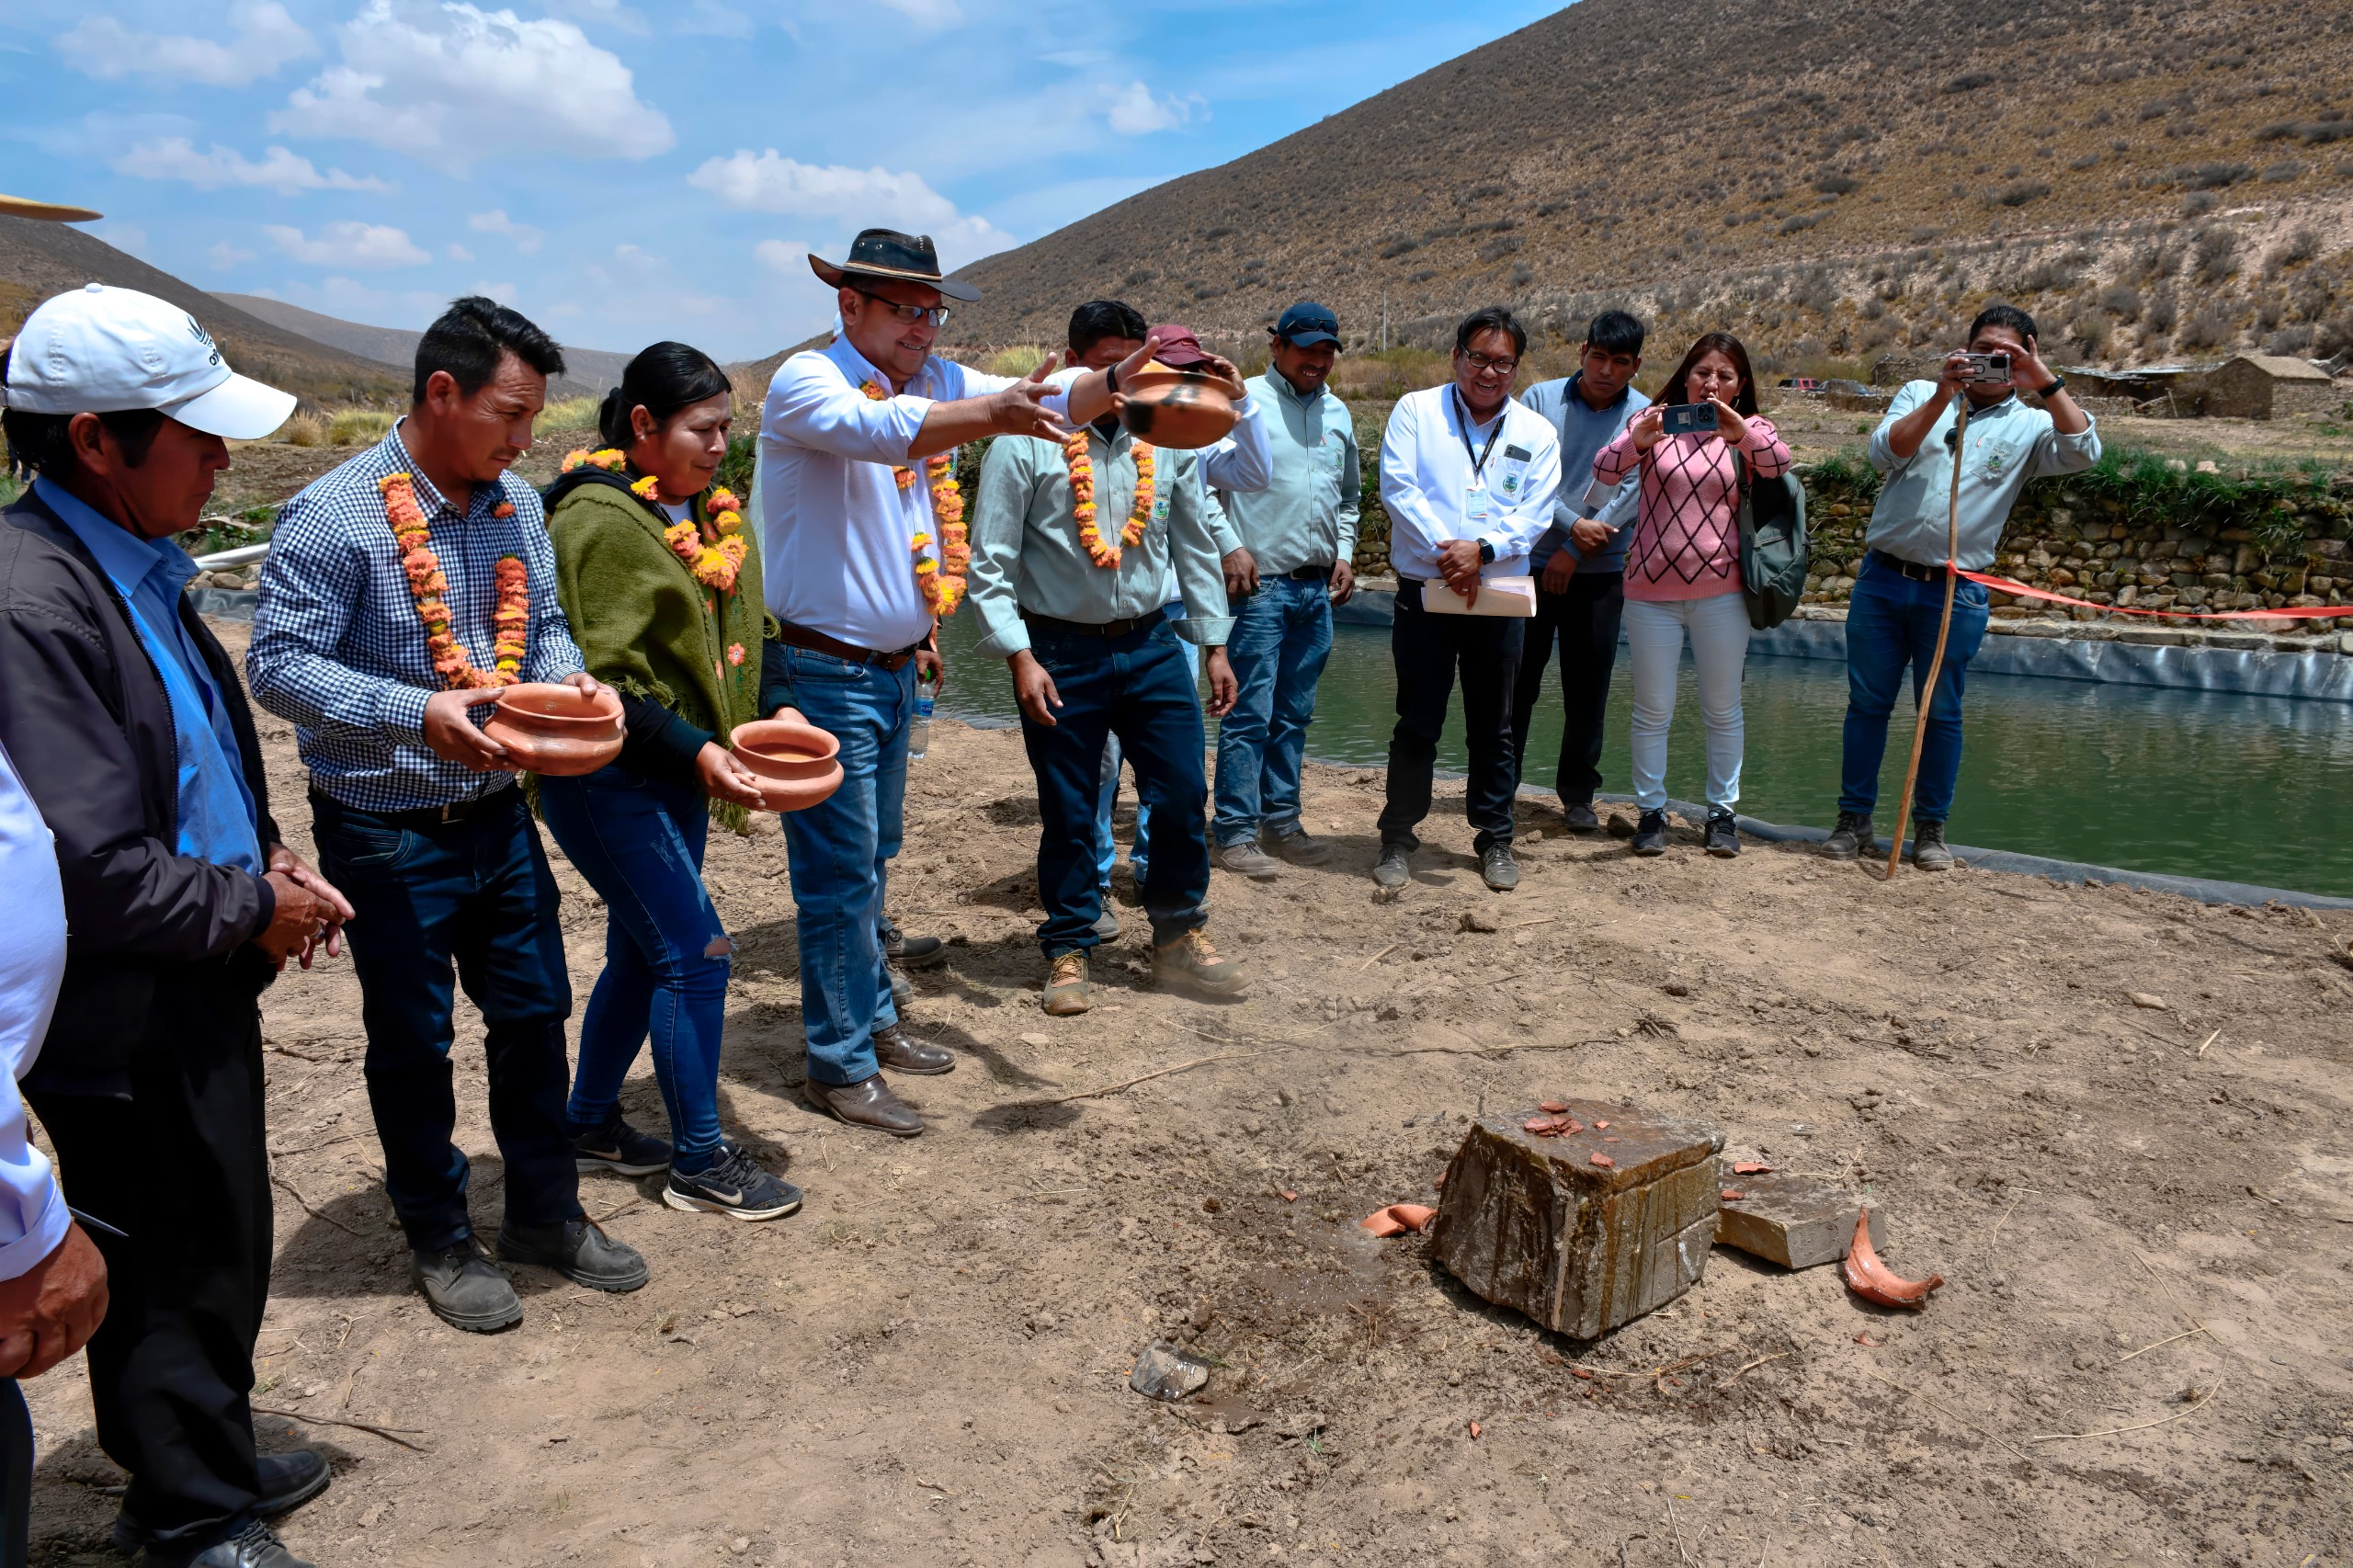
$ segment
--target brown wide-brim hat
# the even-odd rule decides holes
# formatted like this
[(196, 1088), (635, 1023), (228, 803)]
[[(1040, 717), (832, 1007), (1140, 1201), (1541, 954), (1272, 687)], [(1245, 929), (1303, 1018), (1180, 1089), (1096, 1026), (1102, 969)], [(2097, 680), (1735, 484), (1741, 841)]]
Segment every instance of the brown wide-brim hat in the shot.
[(39, 201), (0, 194), (0, 215), (63, 222), (85, 222), (100, 219), (103, 215), (97, 211), (85, 208)]
[(854, 240), (848, 258), (841, 264), (829, 263), (811, 253), (807, 258), (814, 274), (830, 287), (839, 288), (859, 278), (925, 284), (938, 290), (945, 297), (968, 303), (982, 298), (977, 288), (942, 277), (934, 241), (927, 235), (914, 235), (875, 227), (861, 232)]

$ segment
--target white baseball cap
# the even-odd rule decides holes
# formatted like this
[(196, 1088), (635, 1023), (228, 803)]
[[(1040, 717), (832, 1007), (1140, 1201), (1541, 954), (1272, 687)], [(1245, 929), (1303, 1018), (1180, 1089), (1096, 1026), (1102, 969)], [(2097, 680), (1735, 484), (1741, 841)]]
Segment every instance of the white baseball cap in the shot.
[(0, 395), (9, 408), (35, 414), (64, 415), (153, 409), (201, 432), (233, 439), (260, 439), (281, 426), (295, 409), (296, 396), (232, 372), (210, 335), (183, 309), (146, 293), (94, 282), (45, 301), (22, 324), (8, 357), (6, 385)]

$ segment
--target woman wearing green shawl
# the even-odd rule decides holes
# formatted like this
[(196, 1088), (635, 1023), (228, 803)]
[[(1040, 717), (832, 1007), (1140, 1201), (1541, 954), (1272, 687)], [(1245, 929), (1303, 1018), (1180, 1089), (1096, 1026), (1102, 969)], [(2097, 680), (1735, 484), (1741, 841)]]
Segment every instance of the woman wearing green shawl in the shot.
[[(667, 1168), (666, 1205), (757, 1221), (793, 1213), (802, 1196), (722, 1136), (716, 1091), (732, 945), (699, 877), (710, 817), (737, 824), (760, 800), (755, 777), (727, 749), (734, 727), (784, 704), (780, 689), (763, 701), (765, 615), (757, 546), (731, 494), (712, 487), (730, 426), (729, 381), (712, 359), (686, 345), (661, 342), (636, 356), (599, 412), (603, 449), (574, 454), (545, 497), (560, 598), (590, 672), (623, 695), (627, 742), (615, 763), (585, 777), (540, 779), (540, 813), (565, 854), (608, 904), (607, 960), (587, 1006), (569, 1109), (579, 1166), (639, 1176)], [(631, 1128), (619, 1110), (620, 1086), (648, 1035), (672, 1136), (668, 1142)]]

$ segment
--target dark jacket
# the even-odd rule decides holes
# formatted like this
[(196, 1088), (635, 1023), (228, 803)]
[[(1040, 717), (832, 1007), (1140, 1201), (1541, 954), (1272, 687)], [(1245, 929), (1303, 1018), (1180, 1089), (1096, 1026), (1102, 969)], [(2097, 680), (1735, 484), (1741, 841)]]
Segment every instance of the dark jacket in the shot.
[[(176, 854), (177, 755), (176, 733), (162, 676), (132, 627), (127, 606), (77, 536), (30, 492), (0, 515), (0, 738), (56, 840), (69, 929), (67, 968), (51, 1027), (26, 1088), (51, 1093), (128, 1093), (124, 1067), (135, 1040), (171, 1028), (193, 982), (214, 995), (224, 967), (250, 977), (256, 996), (271, 971), (249, 943), (273, 918), (275, 894), (259, 876)], [(179, 612), (228, 706), (265, 851), (279, 841), (268, 807), (261, 756), (241, 681), (229, 657), (184, 597)]]

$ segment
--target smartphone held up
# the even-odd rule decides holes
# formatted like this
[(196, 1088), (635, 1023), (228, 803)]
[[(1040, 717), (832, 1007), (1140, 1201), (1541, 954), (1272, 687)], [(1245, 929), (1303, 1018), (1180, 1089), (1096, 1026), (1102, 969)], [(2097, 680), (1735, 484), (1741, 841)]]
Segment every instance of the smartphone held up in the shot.
[(2006, 386), (2012, 384), (2011, 359), (2007, 353), (1988, 353), (1966, 352), (1960, 356), (1968, 364), (1970, 383), (1983, 386)]
[(1667, 405), (1662, 409), (1660, 428), (1663, 435), (1698, 434), (1702, 435), (1715, 432), (1719, 426), (1719, 416), (1715, 404), (1700, 403)]

